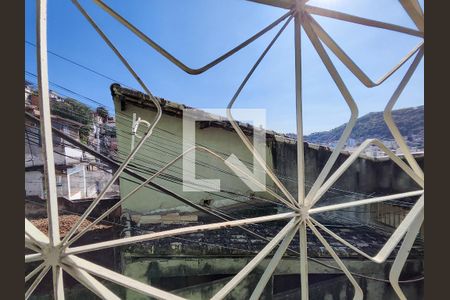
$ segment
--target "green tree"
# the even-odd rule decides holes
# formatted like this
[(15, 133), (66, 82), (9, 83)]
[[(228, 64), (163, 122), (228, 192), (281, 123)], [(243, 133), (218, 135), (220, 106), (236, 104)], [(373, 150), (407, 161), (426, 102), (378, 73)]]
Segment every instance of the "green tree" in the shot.
[(93, 112), (90, 107), (72, 98), (67, 98), (62, 101), (52, 101), (51, 106), (51, 110), (52, 114), (60, 116), (67, 119), (75, 121), (84, 125), (79, 129), (79, 134), (81, 142), (87, 143), (89, 135), (92, 130), (93, 116)]
[(92, 131), (92, 127), (87, 125), (83, 125), (85, 126), (80, 127), (79, 132), (80, 141), (86, 144), (88, 143), (90, 132)]
[(106, 121), (109, 116), (109, 113), (106, 107), (102, 106), (98, 106), (100, 107), (97, 107), (96, 111), (97, 115), (101, 117), (104, 120), (102, 121)]

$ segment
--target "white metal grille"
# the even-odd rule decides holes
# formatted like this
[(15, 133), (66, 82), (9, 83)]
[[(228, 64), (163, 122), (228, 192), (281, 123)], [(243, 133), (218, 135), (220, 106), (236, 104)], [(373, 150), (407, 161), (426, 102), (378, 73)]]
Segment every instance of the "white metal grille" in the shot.
[[(161, 107), (150, 91), (119, 51), (76, 0), (71, 0), (82, 14), (114, 52), (147, 93), (157, 109), (155, 120), (148, 120), (150, 125), (145, 136), (140, 140), (100, 194), (92, 203), (74, 226), (62, 240), (59, 235), (58, 213), (48, 90), (46, 19), (47, 0), (40, 0), (37, 9), (38, 23), (37, 33), (38, 78), (41, 118), (41, 130), (45, 165), (49, 228), (48, 236), (39, 231), (31, 222), (25, 219), (25, 246), (36, 253), (25, 255), (25, 263), (43, 261), (40, 265), (25, 277), (26, 282), (34, 278), (24, 297), (29, 297), (48, 271), (52, 269), (54, 299), (64, 299), (63, 270), (69, 274), (90, 290), (103, 299), (118, 299), (118, 297), (92, 276), (99, 277), (149, 296), (161, 299), (183, 299), (178, 296), (143, 283), (80, 258), (77, 254), (113, 247), (202, 231), (218, 230), (224, 227), (233, 227), (279, 220), (290, 220), (287, 224), (248, 264), (214, 295), (212, 299), (224, 299), (272, 250), (277, 249), (251, 295), (251, 299), (258, 299), (294, 236), (300, 234), (300, 249), (301, 299), (308, 299), (307, 228), (309, 227), (346, 275), (354, 287), (354, 299), (363, 299), (363, 292), (355, 279), (317, 228), (322, 230), (346, 246), (376, 263), (383, 263), (404, 237), (391, 269), (389, 280), (400, 299), (406, 299), (399, 285), (399, 276), (424, 218), (424, 174), (409, 149), (393, 120), (391, 112), (397, 100), (423, 57), (423, 41), (413, 49), (395, 66), (375, 82), (365, 74), (314, 19), (313, 14), (424, 38), (424, 14), (417, 0), (398, 0), (418, 29), (412, 29), (307, 5), (305, 0), (254, 0), (260, 3), (289, 9), (287, 13), (240, 45), (199, 69), (190, 68), (169, 53), (100, 0), (93, 1), (142, 40), (185, 72), (193, 75), (203, 73), (239, 51), (279, 24), (284, 22), (281, 28), (252, 67), (228, 105), (227, 116), (238, 135), (282, 193), (278, 195), (271, 191), (279, 201), (289, 208), (291, 212), (188, 227), (123, 238), (71, 248), (72, 243), (82, 236), (89, 228), (98, 223), (130, 196), (158, 176), (189, 151), (204, 151), (217, 158), (223, 160), (222, 156), (204, 147), (194, 147), (186, 151), (141, 184), (86, 228), (76, 234), (81, 224), (89, 215), (144, 143), (151, 135), (162, 114)], [(295, 27), (295, 60), (298, 150), (298, 195), (291, 194), (259, 155), (233, 118), (232, 109), (242, 89), (265, 56), (293, 18)], [(337, 145), (309, 192), (305, 194), (304, 179), (304, 165), (301, 92), (302, 88), (300, 44), (302, 27), (338, 88), (351, 112), (351, 116)], [(334, 173), (330, 173), (354, 126), (358, 115), (357, 105), (326, 51), (324, 46), (330, 49), (345, 66), (368, 88), (380, 85), (403, 65), (412, 60), (406, 73), (385, 107), (384, 120), (406, 158), (406, 164), (378, 140), (366, 140)], [(383, 247), (375, 256), (370, 256), (340, 237), (313, 218), (316, 213), (375, 203), (412, 196), (421, 196)], [(362, 151), (370, 145), (376, 145), (420, 186), (421, 190), (319, 207), (314, 206), (355, 160)], [(248, 174), (236, 167), (236, 171)]]

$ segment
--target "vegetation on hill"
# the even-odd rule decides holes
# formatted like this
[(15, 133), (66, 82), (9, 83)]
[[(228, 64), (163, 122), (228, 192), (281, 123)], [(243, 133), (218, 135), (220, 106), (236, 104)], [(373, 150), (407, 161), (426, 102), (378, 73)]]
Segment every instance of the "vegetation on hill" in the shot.
[(87, 143), (89, 136), (93, 129), (92, 127), (93, 119), (93, 112), (90, 107), (74, 99), (70, 98), (66, 98), (62, 101), (52, 101), (51, 106), (51, 113), (73, 121), (83, 124), (79, 131), (80, 140), (85, 143)]
[(102, 106), (100, 106), (96, 108), (96, 112), (98, 116), (100, 116), (103, 120), (105, 123), (109, 116), (109, 113), (106, 107)]
[[(408, 144), (421, 148), (423, 148), (424, 142), (424, 106), (420, 106), (418, 107), (406, 108), (393, 111), (393, 118), (403, 136), (404, 136)], [(393, 140), (393, 137), (384, 121), (383, 112), (373, 112), (363, 116), (358, 119), (350, 137), (355, 140), (357, 144), (369, 138), (376, 138), (382, 140)], [(346, 124), (342, 125), (329, 131), (313, 133), (305, 137), (305, 140), (312, 143), (321, 144), (331, 144), (337, 142), (342, 134)]]

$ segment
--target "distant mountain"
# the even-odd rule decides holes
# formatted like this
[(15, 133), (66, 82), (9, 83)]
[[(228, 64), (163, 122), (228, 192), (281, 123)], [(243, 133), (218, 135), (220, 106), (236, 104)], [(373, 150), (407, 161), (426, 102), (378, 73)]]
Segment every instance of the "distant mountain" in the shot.
[[(424, 143), (424, 106), (422, 106), (393, 110), (393, 118), (403, 136), (409, 145), (414, 147), (423, 149)], [(383, 112), (373, 112), (363, 116), (358, 119), (354, 128), (350, 136), (354, 143), (358, 144), (369, 138), (376, 138), (385, 141), (389, 141), (393, 140), (393, 137), (384, 121)], [(346, 123), (329, 131), (319, 132), (313, 133), (304, 137), (305, 141), (316, 144), (333, 145), (338, 141), (344, 130)]]

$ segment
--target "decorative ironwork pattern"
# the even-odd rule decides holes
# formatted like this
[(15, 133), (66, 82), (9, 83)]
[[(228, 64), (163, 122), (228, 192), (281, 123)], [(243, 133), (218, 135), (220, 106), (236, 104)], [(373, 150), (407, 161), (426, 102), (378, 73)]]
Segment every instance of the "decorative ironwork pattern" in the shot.
[[(413, 49), (395, 66), (378, 80), (374, 81), (365, 74), (314, 19), (313, 14), (339, 20), (424, 38), (424, 14), (417, 0), (398, 0), (418, 28), (414, 29), (359, 17), (306, 4), (307, 0), (255, 0), (254, 2), (286, 8), (288, 12), (241, 44), (201, 68), (195, 69), (189, 67), (172, 55), (100, 0), (93, 0), (96, 4), (127, 28), (143, 41), (185, 72), (193, 75), (200, 74), (219, 64), (277, 26), (283, 24), (244, 79), (228, 105), (227, 116), (238, 135), (282, 193), (278, 195), (272, 191), (276, 198), (288, 208), (290, 212), (188, 227), (129, 237), (74, 247), (70, 246), (93, 226), (103, 219), (124, 201), (167, 169), (189, 151), (204, 151), (220, 160), (225, 160), (222, 156), (204, 147), (193, 147), (176, 158), (129, 193), (114, 206), (77, 234), (81, 224), (90, 214), (116, 179), (120, 176), (136, 153), (151, 135), (162, 114), (159, 103), (135, 71), (102, 30), (76, 0), (72, 2), (139, 83), (155, 105), (157, 112), (155, 119), (150, 121), (147, 132), (116, 171), (109, 182), (62, 240), (59, 235), (58, 214), (48, 91), (46, 0), (40, 0), (37, 9), (37, 35), (38, 77), (44, 158), (45, 165), (49, 228), (48, 236), (39, 231), (31, 222), (25, 219), (25, 247), (36, 253), (25, 255), (25, 263), (40, 261), (43, 262), (25, 277), (25, 282), (35, 278), (25, 294), (26, 300), (51, 268), (53, 276), (54, 299), (64, 299), (63, 270), (69, 274), (102, 299), (120, 299), (93, 276), (99, 277), (149, 296), (160, 299), (183, 299), (178, 296), (143, 283), (80, 258), (77, 254), (113, 247), (202, 231), (218, 230), (224, 227), (233, 227), (279, 220), (288, 220), (287, 224), (251, 261), (214, 295), (212, 299), (224, 299), (271, 251), (276, 250), (253, 292), (250, 299), (258, 299), (293, 238), (298, 233), (300, 237), (300, 254), (301, 296), (303, 300), (308, 298), (307, 227), (317, 237), (354, 286), (354, 299), (363, 299), (363, 292), (353, 276), (320, 232), (319, 228), (343, 244), (375, 263), (383, 263), (404, 237), (390, 272), (389, 281), (400, 299), (406, 299), (399, 285), (399, 276), (424, 218), (424, 173), (410, 152), (392, 117), (392, 109), (424, 55), (424, 45), (423, 41)], [(256, 151), (246, 136), (233, 118), (232, 109), (240, 93), (253, 73), (293, 18), (295, 29), (295, 55), (298, 152), (298, 195), (292, 195)], [(351, 116), (339, 141), (309, 192), (305, 194), (302, 120), (301, 77), (301, 27), (304, 30), (351, 111)], [(384, 120), (405, 156), (406, 162), (399, 158), (378, 140), (366, 140), (334, 173), (330, 173), (354, 126), (358, 115), (357, 105), (326, 51), (325, 46), (368, 88), (380, 85), (403, 65), (412, 60), (406, 73), (385, 107)], [(422, 189), (415, 191), (319, 207), (314, 206), (327, 191), (351, 165), (362, 151), (370, 145), (376, 145), (388, 155), (390, 159), (415, 181)], [(379, 252), (374, 256), (370, 256), (336, 234), (312, 217), (317, 213), (364, 205), (413, 196), (420, 197), (410, 211)], [(249, 174), (236, 167), (237, 171), (247, 176)]]

